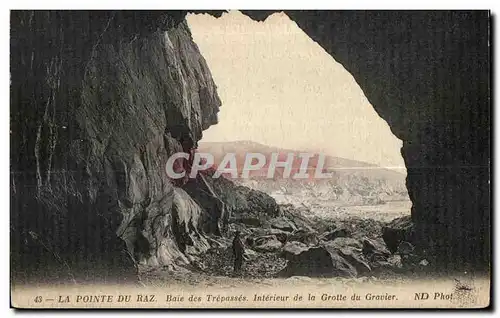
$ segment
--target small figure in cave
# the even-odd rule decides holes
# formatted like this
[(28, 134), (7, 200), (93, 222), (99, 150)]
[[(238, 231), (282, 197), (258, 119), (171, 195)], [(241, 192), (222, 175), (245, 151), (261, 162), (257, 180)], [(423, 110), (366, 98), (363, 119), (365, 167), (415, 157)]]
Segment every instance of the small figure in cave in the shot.
[(234, 259), (234, 273), (240, 273), (243, 262), (245, 251), (244, 243), (241, 239), (239, 231), (236, 231), (232, 246)]

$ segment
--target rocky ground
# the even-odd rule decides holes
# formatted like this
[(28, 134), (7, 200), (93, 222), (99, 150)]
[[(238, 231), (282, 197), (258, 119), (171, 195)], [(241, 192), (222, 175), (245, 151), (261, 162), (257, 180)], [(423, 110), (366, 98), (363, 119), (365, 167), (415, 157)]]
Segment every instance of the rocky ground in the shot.
[[(167, 267), (159, 268), (140, 266), (141, 282), (146, 285), (162, 285), (176, 283), (196, 285), (202, 284), (209, 285), (249, 282), (261, 282), (276, 279), (294, 279), (305, 280), (319, 278), (337, 278), (371, 280), (394, 278), (415, 275), (429, 265), (429, 261), (421, 256), (415, 255), (413, 246), (410, 242), (411, 230), (411, 222), (409, 216), (400, 217), (390, 221), (382, 221), (367, 217), (356, 216), (339, 218), (334, 216), (329, 218), (315, 216), (305, 207), (298, 207), (291, 205), (280, 205), (279, 215), (265, 218), (249, 217), (230, 220), (229, 229), (223, 237), (212, 236), (210, 242), (211, 248), (203, 254), (194, 257), (189, 267)], [(240, 231), (246, 247), (246, 258), (241, 274), (233, 273), (233, 258), (231, 244), (235, 231)]]

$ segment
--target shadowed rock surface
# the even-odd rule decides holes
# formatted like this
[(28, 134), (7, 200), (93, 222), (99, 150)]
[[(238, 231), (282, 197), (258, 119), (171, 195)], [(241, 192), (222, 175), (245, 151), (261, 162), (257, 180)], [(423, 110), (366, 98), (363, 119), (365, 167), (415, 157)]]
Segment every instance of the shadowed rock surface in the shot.
[[(443, 265), (449, 268), (464, 267), (489, 269), (490, 253), (490, 135), (490, 84), (489, 11), (284, 11), (304, 32), (321, 46), (352, 74), (375, 109), (388, 123), (393, 133), (403, 141), (402, 153), (407, 169), (407, 186), (409, 195), (413, 203), (412, 216), (419, 245), (424, 249), (432, 249)], [(274, 11), (243, 11), (255, 20), (263, 20)]]
[(402, 217), (393, 220), (388, 224), (382, 228), (382, 236), (390, 252), (392, 253), (396, 252), (398, 247), (401, 242), (406, 241), (414, 241), (414, 235), (413, 224), (410, 217)]
[(203, 252), (207, 247), (201, 229), (204, 211), (181, 189), (177, 188), (167, 177), (164, 166), (168, 157), (178, 151), (188, 152), (195, 147), (204, 130), (214, 124), (220, 103), (216, 88), (204, 59), (200, 54), (182, 15), (147, 12), (24, 11), (12, 13), (11, 46), (11, 134), (12, 208), (11, 218), (12, 258), (14, 273), (22, 277), (46, 268), (49, 277), (60, 267), (83, 280), (135, 279), (135, 263), (155, 265), (187, 264), (186, 254)]
[(354, 277), (358, 275), (356, 268), (343, 257), (339, 253), (336, 249), (328, 245), (322, 245), (324, 246), (312, 247), (298, 255), (288, 254), (289, 260), (287, 267), (280, 273), (280, 276), (288, 277), (292, 276), (331, 277)]
[[(14, 277), (22, 281), (46, 277), (64, 280), (111, 282), (136, 280), (137, 265), (156, 266), (186, 264), (213, 244), (209, 235), (222, 235), (230, 217), (258, 220), (265, 214), (270, 218), (280, 216), (276, 202), (261, 192), (208, 182), (194, 183), (194, 189), (184, 180), (168, 180), (164, 170), (166, 159), (174, 152), (195, 150), (204, 129), (215, 123), (220, 101), (208, 68), (192, 39), (184, 18), (185, 12), (137, 11), (11, 11), (11, 179), (11, 261)], [(445, 266), (488, 268), (490, 258), (489, 117), (489, 72), (488, 13), (484, 11), (466, 12), (413, 12), (291, 11), (286, 14), (353, 75), (376, 110), (389, 124), (394, 134), (403, 140), (402, 154), (408, 170), (407, 185), (413, 204), (412, 212), (417, 248), (430, 251)], [(338, 264), (342, 274), (352, 274), (352, 266), (343, 257), (314, 246), (315, 256), (322, 259), (328, 254)], [(319, 244), (312, 231), (305, 229), (300, 236), (311, 245)], [(270, 12), (244, 12), (255, 19), (264, 19)], [(207, 183), (214, 193), (206, 197), (197, 194)]]

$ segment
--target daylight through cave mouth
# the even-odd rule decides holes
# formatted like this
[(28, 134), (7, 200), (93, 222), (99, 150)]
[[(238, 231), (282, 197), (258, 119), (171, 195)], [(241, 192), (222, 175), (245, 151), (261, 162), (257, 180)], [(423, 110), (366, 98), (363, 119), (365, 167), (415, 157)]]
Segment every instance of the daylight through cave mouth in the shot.
[[(337, 239), (333, 232), (340, 228), (341, 237), (372, 238), (387, 246), (393, 256), (403, 241), (414, 246), (419, 261), (426, 260), (423, 270), (489, 269), (490, 259), (489, 56), (488, 12), (415, 12), (287, 11), (283, 13), (236, 11), (217, 17), (190, 14), (185, 22), (185, 12), (137, 11), (13, 11), (11, 15), (11, 264), (18, 281), (61, 280), (137, 281), (137, 263), (159, 268), (191, 264), (194, 255), (210, 261), (209, 238), (218, 237), (215, 246), (224, 246), (236, 231), (245, 230), (250, 245), (279, 228), (294, 235), (304, 228), (294, 239), (310, 246)], [(165, 169), (173, 154), (181, 153), (188, 160), (195, 149), (223, 157), (228, 153), (260, 152), (265, 154), (310, 153), (326, 155), (325, 167), (334, 172), (332, 179), (284, 178), (284, 168), (270, 178), (256, 169), (251, 178), (231, 181), (207, 173), (191, 178), (192, 161), (178, 168), (191, 175), (172, 180)], [(277, 248), (274, 271), (258, 274), (273, 278), (284, 265), (278, 254), (291, 234), (284, 234), (265, 247)], [(231, 269), (230, 259), (215, 253), (208, 267), (219, 276), (219, 269)], [(257, 272), (269, 258), (261, 257), (248, 272)], [(222, 101), (219, 125), (215, 119)], [(403, 168), (406, 162), (408, 192)], [(378, 258), (369, 266), (379, 267)], [(315, 218), (307, 223), (302, 216)]]
[[(222, 104), (219, 114), (219, 123), (203, 132), (203, 137), (199, 144), (199, 151), (213, 154), (216, 162), (221, 162), (226, 153), (236, 153), (240, 172), (245, 160), (244, 154), (250, 152), (261, 152), (269, 159), (261, 170), (252, 173), (249, 180), (242, 180), (244, 184), (270, 193), (277, 199), (283, 199), (284, 194), (294, 194), (307, 192), (315, 197), (332, 198), (356, 206), (394, 201), (408, 201), (406, 205), (397, 209), (404, 214), (408, 214), (411, 206), (406, 189), (406, 170), (401, 153), (402, 141), (392, 133), (387, 122), (378, 115), (351, 74), (306, 34), (284, 13), (274, 13), (263, 22), (257, 22), (238, 11), (230, 11), (217, 18), (207, 14), (190, 14), (186, 17), (194, 40), (208, 64), (218, 89)], [(273, 153), (277, 153), (280, 161), (286, 160), (288, 153), (295, 154), (292, 170), (300, 166), (299, 153), (321, 154), (325, 156), (325, 169), (332, 172), (333, 178), (326, 180), (277, 180), (285, 174), (282, 170), (270, 181), (264, 180), (269, 171), (269, 162)], [(317, 161), (308, 165), (309, 170), (317, 169)], [(285, 201), (290, 202), (290, 196)]]

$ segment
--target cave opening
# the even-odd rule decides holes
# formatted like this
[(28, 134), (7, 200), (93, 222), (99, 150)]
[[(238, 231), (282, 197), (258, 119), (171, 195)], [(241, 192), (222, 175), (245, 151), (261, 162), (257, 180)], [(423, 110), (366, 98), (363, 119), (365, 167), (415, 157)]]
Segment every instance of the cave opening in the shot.
[(201, 151), (213, 153), (216, 158), (227, 152), (261, 151), (265, 153), (286, 151), (320, 153), (327, 155), (327, 169), (331, 169), (335, 176), (327, 189), (312, 182), (298, 185), (273, 180), (272, 185), (257, 178), (241, 182), (246, 185), (269, 193), (281, 203), (307, 204), (304, 197), (298, 197), (298, 193), (307, 193), (315, 198), (325, 196), (338, 202), (345, 214), (383, 215), (384, 221), (410, 214), (411, 204), (406, 187), (406, 168), (401, 153), (402, 141), (393, 134), (388, 124), (375, 110), (352, 75), (319, 45), (305, 33), (283, 12), (272, 14), (262, 22), (255, 21), (238, 11), (230, 11), (217, 18), (207, 14), (190, 14), (186, 16), (194, 41), (198, 46), (210, 69), (222, 101), (218, 123), (205, 130), (198, 147)]
[[(276, 240), (258, 232), (252, 240), (270, 249), (284, 245), (288, 236), (309, 246), (318, 246), (318, 237), (298, 232), (297, 226), (283, 219), (275, 200), (269, 200), (269, 195), (203, 176), (192, 184), (174, 184), (164, 173), (164, 163), (173, 151), (191, 151), (205, 130), (200, 146), (244, 141), (241, 145), (247, 152), (250, 146), (269, 147), (268, 151), (285, 150), (324, 152), (337, 159), (336, 173), (349, 176), (353, 167), (366, 173), (382, 168), (406, 168), (408, 182), (402, 186), (412, 199), (411, 223), (419, 237), (416, 242), (431, 252), (445, 269), (489, 268), (490, 254), (489, 71), (488, 12), (396, 12), (300, 11), (273, 14), (258, 12), (226, 13), (219, 19), (206, 15), (187, 16), (208, 19), (200, 29), (191, 24), (191, 32), (182, 13), (142, 12), (13, 12), (11, 36), (11, 179), (11, 262), (22, 279), (26, 268), (34, 278), (39, 270), (64, 274), (69, 265), (85, 277), (90, 259), (97, 259), (104, 275), (122, 281), (136, 279), (133, 256), (123, 252), (129, 244), (144, 251), (144, 261), (155, 266), (172, 264), (173, 260), (182, 260), (183, 241), (170, 228), (182, 223), (170, 218), (182, 216), (194, 223), (187, 225), (193, 244), (187, 253), (207, 251), (208, 241), (195, 224), (208, 226), (214, 232), (227, 223), (224, 208), (253, 212), (258, 208), (268, 216), (266, 231), (275, 233)], [(381, 202), (361, 202), (358, 198), (373, 197), (365, 177), (346, 178), (339, 188), (329, 183), (322, 190), (309, 183), (300, 183), (298, 189), (271, 183), (267, 192), (286, 203), (293, 196), (307, 197), (306, 210), (329, 201), (347, 200), (357, 211), (362, 206), (382, 206)], [(334, 241), (336, 235), (349, 236), (350, 228), (335, 226), (321, 230), (323, 241)], [(251, 233), (263, 225), (258, 213), (239, 221)], [(209, 24), (236, 15), (245, 21), (228, 25), (223, 33)], [(213, 125), (220, 103), (213, 81), (216, 80), (223, 104), (218, 125)], [(325, 207), (330, 216), (336, 211), (345, 216), (346, 207)], [(297, 50), (298, 40), (290, 40), (290, 34), (313, 46)], [(203, 37), (213, 48), (223, 50), (214, 55), (203, 44)], [(38, 167), (46, 179), (41, 185), (33, 169)], [(62, 73), (46, 65), (62, 61)], [(314, 64), (314, 52), (328, 61)], [(334, 99), (350, 107), (331, 108)], [(209, 221), (202, 213), (212, 209), (216, 212)], [(51, 134), (32, 134), (40, 127)], [(281, 29), (264, 32), (272, 23)], [(245, 23), (262, 30), (244, 30)], [(321, 144), (324, 140), (344, 142), (339, 144)], [(62, 49), (42, 43), (60, 43)], [(211, 254), (217, 260), (229, 255)], [(382, 162), (381, 158), (393, 158), (395, 162)], [(375, 245), (365, 245), (369, 255)], [(49, 85), (56, 78), (61, 87)], [(216, 65), (228, 67), (222, 74)], [(386, 244), (391, 252), (399, 246)], [(334, 69), (340, 70), (337, 75), (327, 74)], [(335, 129), (325, 138), (327, 128)], [(174, 207), (183, 213), (170, 213)], [(394, 224), (404, 230), (407, 224)], [(251, 58), (262, 58), (252, 65)], [(266, 40), (267, 35), (280, 35)]]
[[(433, 251), (437, 262), (449, 269), (477, 268), (489, 270), (491, 248), (489, 160), (490, 148), (489, 135), (490, 131), (489, 66), (490, 47), (489, 32), (489, 13), (485, 11), (464, 12), (460, 11), (387, 12), (383, 11), (291, 11), (284, 11), (305, 33), (351, 73), (378, 114), (387, 121), (393, 133), (404, 142), (401, 153), (405, 161), (408, 192), (412, 201), (411, 219), (415, 226), (414, 239), (424, 250)], [(277, 11), (241, 11), (255, 21), (265, 22)]]

